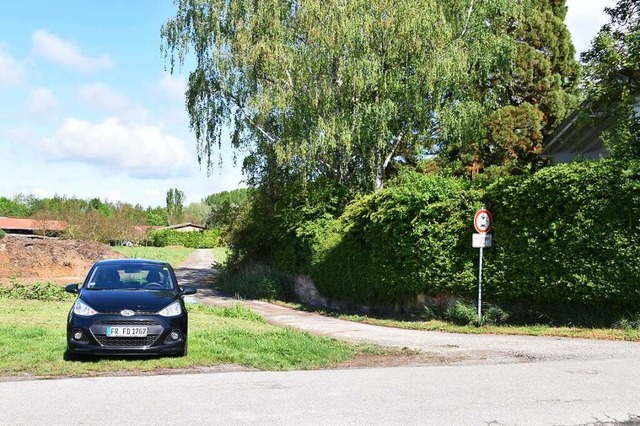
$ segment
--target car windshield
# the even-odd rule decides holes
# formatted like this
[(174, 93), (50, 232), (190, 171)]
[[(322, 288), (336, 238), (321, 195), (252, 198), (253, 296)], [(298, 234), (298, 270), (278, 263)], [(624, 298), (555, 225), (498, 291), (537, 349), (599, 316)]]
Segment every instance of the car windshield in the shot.
[(155, 290), (159, 291), (176, 289), (172, 278), (172, 274), (167, 266), (147, 264), (141, 264), (139, 265), (99, 265), (94, 268), (86, 284), (86, 289), (99, 290)]

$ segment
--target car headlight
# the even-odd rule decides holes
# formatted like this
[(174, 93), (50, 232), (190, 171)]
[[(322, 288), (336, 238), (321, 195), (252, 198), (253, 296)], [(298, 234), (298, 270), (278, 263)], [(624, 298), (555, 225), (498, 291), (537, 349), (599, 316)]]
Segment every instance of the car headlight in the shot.
[(158, 315), (165, 317), (171, 317), (180, 315), (182, 312), (182, 310), (179, 302), (176, 301), (166, 307), (158, 312)]
[(75, 303), (73, 307), (73, 310), (74, 314), (81, 316), (91, 316), (97, 314), (97, 311), (96, 311), (81, 300), (79, 298)]

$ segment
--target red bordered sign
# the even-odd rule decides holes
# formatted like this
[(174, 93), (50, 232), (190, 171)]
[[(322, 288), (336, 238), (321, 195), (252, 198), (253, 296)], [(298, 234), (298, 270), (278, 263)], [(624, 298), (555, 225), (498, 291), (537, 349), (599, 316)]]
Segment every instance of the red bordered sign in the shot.
[(482, 234), (487, 233), (491, 230), (492, 224), (492, 217), (490, 212), (485, 209), (481, 209), (475, 213), (474, 220), (474, 227), (477, 232)]

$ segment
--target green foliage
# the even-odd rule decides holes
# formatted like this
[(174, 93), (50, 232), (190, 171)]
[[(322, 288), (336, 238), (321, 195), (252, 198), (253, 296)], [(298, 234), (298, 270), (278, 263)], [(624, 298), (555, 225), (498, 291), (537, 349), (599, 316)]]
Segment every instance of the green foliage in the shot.
[(478, 320), (477, 307), (463, 302), (459, 301), (450, 306), (445, 312), (445, 316), (448, 320), (457, 325), (478, 325)]
[(567, 164), (545, 169), (529, 177), (504, 178), (487, 189), (487, 205), (493, 214), (494, 222), (493, 235), (494, 247), (486, 252), (486, 296), (497, 302), (513, 303), (517, 301), (526, 305), (582, 305), (604, 309), (625, 308), (636, 311), (640, 305), (640, 288), (637, 281), (640, 276), (640, 162), (599, 161)]
[(184, 217), (184, 203), (185, 197), (184, 192), (177, 189), (172, 188), (168, 190), (166, 197), (166, 208), (168, 219), (169, 225), (178, 224), (182, 222)]
[(281, 300), (289, 301), (294, 299), (294, 294), (293, 290), (294, 280), (291, 275), (280, 271), (272, 267), (256, 264), (246, 264), (233, 270), (225, 270), (220, 272), (216, 277), (215, 285), (223, 291), (246, 298), (258, 299)]
[(176, 267), (184, 261), (193, 253), (194, 249), (174, 246), (168, 247), (123, 246), (115, 246), (111, 249), (122, 254), (126, 257), (130, 258), (147, 259), (163, 261), (167, 262)]
[(146, 221), (146, 225), (151, 226), (168, 226), (169, 224), (168, 218), (167, 211), (165, 207), (157, 207), (153, 208), (149, 207), (146, 210), (146, 214), (147, 218)]
[(507, 69), (489, 74), (483, 85), (464, 86), (452, 89), (457, 92), (449, 99), (456, 106), (442, 119), (459, 124), (450, 127), (462, 129), (466, 126), (476, 130), (466, 133), (453, 133), (445, 142), (444, 149), (438, 152), (443, 169), (453, 170), (457, 174), (471, 175), (488, 168), (502, 168), (510, 174), (526, 172), (537, 166), (539, 162), (538, 156), (543, 150), (543, 138), (552, 133), (558, 125), (578, 105), (577, 84), (580, 69), (574, 57), (575, 53), (570, 34), (565, 24), (566, 6), (565, 0), (549, 1), (531, 0), (523, 2), (524, 14), (516, 20), (511, 20), (502, 28), (505, 34), (517, 41), (515, 52)]
[(6, 285), (0, 282), (0, 298), (5, 298), (29, 300), (52, 301), (67, 301), (74, 300), (75, 296), (64, 291), (64, 288), (53, 283), (38, 283), (30, 285), (25, 285), (16, 281), (15, 279), (10, 279), (9, 285)]
[(32, 211), (29, 205), (22, 200), (18, 197), (14, 197), (13, 199), (9, 199), (5, 197), (0, 197), (0, 217), (27, 217), (31, 215)]
[(467, 188), (461, 179), (405, 173), (390, 187), (358, 200), (349, 206), (342, 217), (328, 227), (315, 246), (316, 250), (311, 269), (311, 275), (320, 291), (328, 297), (358, 304), (388, 306), (409, 301), (419, 294), (434, 295), (441, 293), (468, 295), (475, 284), (472, 265), (473, 251), (470, 246), (471, 234), (470, 218), (479, 206), (479, 193)]
[(6, 234), (6, 232), (4, 230), (0, 229), (0, 241)]
[(640, 112), (636, 109), (640, 95), (640, 5), (637, 0), (618, 0), (616, 6), (604, 9), (610, 17), (610, 23), (603, 26), (593, 41), (590, 49), (582, 54), (581, 59), (585, 66), (585, 87), (591, 107), (599, 113), (595, 114), (597, 121), (611, 120), (614, 124), (602, 137), (612, 157), (620, 159), (640, 159)]
[(509, 0), (497, 0), (470, 3), (465, 0), (388, 0), (314, 1), (248, 0), (205, 2), (179, 0), (175, 17), (166, 22), (162, 29), (163, 48), (171, 72), (177, 61), (181, 66), (188, 51), (194, 51), (195, 67), (190, 73), (187, 91), (187, 108), (198, 143), (199, 159), (211, 166), (224, 139), (223, 133), (230, 124), (232, 148), (248, 149), (250, 154), (243, 164), (250, 178), (262, 181), (274, 179), (271, 168), (282, 168), (307, 182), (320, 176), (328, 178), (354, 192), (365, 192), (382, 185), (401, 163), (413, 164), (431, 150), (453, 138), (463, 138), (466, 144), (477, 136), (489, 97), (477, 94), (482, 90), (497, 93), (490, 79), (511, 69), (519, 40), (507, 31), (530, 6)]
[(164, 230), (154, 231), (152, 234), (152, 242), (155, 247), (163, 247), (173, 245), (179, 245), (190, 248), (196, 248), (200, 249), (205, 248), (212, 248), (222, 246), (221, 235), (221, 231), (218, 229), (214, 229), (198, 232), (182, 232), (174, 230)]

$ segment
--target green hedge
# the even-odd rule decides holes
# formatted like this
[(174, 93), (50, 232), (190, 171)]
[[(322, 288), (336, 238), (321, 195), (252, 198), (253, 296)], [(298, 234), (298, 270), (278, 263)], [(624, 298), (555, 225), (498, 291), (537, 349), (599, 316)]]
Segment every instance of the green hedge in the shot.
[(503, 179), (488, 188), (486, 198), (494, 219), (493, 238), (495, 247), (486, 251), (486, 291), (489, 298), (499, 302), (545, 305), (551, 304), (580, 305), (602, 308), (625, 309), (639, 311), (640, 305), (640, 163), (607, 161), (579, 162), (547, 168), (531, 176)]
[(157, 247), (162, 247), (170, 245), (181, 245), (190, 248), (212, 248), (221, 246), (223, 244), (222, 239), (222, 232), (218, 229), (213, 229), (200, 232), (181, 232), (174, 230), (165, 230), (152, 232), (152, 244)]
[(331, 226), (317, 244), (311, 274), (321, 293), (338, 300), (371, 306), (387, 306), (405, 302), (422, 293), (434, 295), (440, 293), (469, 294), (474, 286), (473, 253), (471, 246), (472, 226), (470, 220), (475, 210), (481, 206), (480, 194), (467, 188), (464, 180), (411, 173), (405, 173), (390, 187), (358, 200), (350, 205), (342, 217)]

